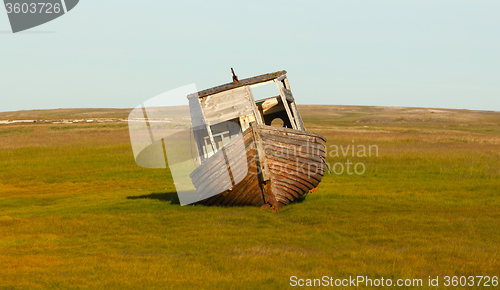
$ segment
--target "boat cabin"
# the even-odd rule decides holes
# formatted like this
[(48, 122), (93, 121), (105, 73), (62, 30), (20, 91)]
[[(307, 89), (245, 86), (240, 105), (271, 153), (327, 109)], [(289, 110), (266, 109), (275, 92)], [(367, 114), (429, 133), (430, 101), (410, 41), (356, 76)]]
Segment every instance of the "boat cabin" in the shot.
[[(285, 71), (276, 72), (240, 80), (233, 74), (233, 82), (188, 95), (194, 137), (196, 142), (198, 164), (210, 157), (228, 143), (250, 127), (250, 123), (255, 122), (259, 125), (276, 126), (305, 131), (304, 125), (298, 112)], [(274, 90), (262, 90), (263, 86)], [(255, 101), (255, 97), (260, 98)]]

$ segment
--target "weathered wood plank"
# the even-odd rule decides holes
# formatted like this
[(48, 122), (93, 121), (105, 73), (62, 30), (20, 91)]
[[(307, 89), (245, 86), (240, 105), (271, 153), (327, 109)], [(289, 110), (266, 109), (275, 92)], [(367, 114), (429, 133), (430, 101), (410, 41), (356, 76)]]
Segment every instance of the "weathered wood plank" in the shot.
[(291, 124), (293, 129), (297, 129), (297, 125), (294, 118), (291, 113), (290, 111), (283, 87), (281, 85), (279, 81), (277, 81), (276, 84), (279, 90), (281, 99), (286, 112)]
[[(211, 162), (213, 159), (213, 166), (209, 167), (205, 166), (200, 169), (201, 170), (196, 170), (197, 175), (190, 176), (192, 180), (195, 184), (200, 184), (204, 181), (207, 180), (210, 182), (218, 178), (220, 174), (223, 174), (226, 170), (227, 165), (226, 158), (221, 154), (216, 156), (216, 158), (210, 158)], [(239, 162), (234, 164), (241, 164)]]
[(292, 102), (292, 103), (295, 102), (295, 101), (291, 92), (292, 91), (285, 89), (287, 88), (282, 88), (284, 94), (287, 101)]
[(258, 161), (261, 171), (261, 181), (264, 182), (270, 179), (270, 175), (265, 156), (265, 152), (263, 147), (263, 143), (256, 126), (255, 123), (251, 123), (251, 130), (252, 130), (255, 142), (255, 146), (257, 153)]
[[(234, 154), (238, 154), (243, 151), (243, 153), (246, 149), (254, 140), (249, 137), (251, 136), (250, 132), (246, 132), (248, 133), (243, 133), (243, 136), (237, 137), (227, 144), (223, 148), (231, 157), (235, 159)], [(217, 153), (212, 156), (217, 156), (214, 158), (210, 157), (210, 158), (203, 161), (201, 165), (190, 174), (190, 177), (195, 180), (202, 178), (205, 178), (201, 176), (208, 174), (212, 168), (217, 168), (222, 165), (219, 164), (226, 161), (219, 157), (222, 153)], [(243, 157), (242, 155), (238, 157)]]
[(285, 190), (278, 190), (278, 191), (277, 195), (280, 196), (280, 195), (286, 199), (290, 201), (292, 201), (296, 199), (296, 197), (295, 197)]
[(259, 182), (257, 176), (258, 175), (253, 175), (251, 179), (246, 183), (244, 184), (239, 188), (238, 187), (239, 192), (238, 194), (234, 194), (229, 203), (233, 205), (242, 205), (247, 204), (249, 200), (253, 199), (258, 196), (262, 197), (259, 187)]
[(291, 106), (292, 112), (293, 112), (297, 122), (299, 129), (302, 129), (303, 131), (307, 131), (306, 130), (305, 126), (303, 122), (296, 106), (295, 102), (292, 102), (290, 106)]
[(319, 184), (324, 174), (324, 170), (319, 171), (313, 170), (315, 171), (306, 171), (308, 167), (302, 167), (296, 165), (292, 163), (286, 164), (286, 167), (283, 166), (282, 162), (273, 159), (269, 159), (270, 169), (274, 180), (276, 174), (282, 175), (285, 177), (287, 176), (303, 184), (309, 184), (314, 185)]
[[(324, 140), (321, 138), (315, 135), (311, 134), (303, 134), (304, 131), (295, 130), (288, 128), (266, 126), (267, 128), (259, 128), (261, 132), (262, 135), (267, 135), (273, 137), (281, 137), (285, 136), (287, 138), (306, 141), (308, 140), (310, 143), (314, 143), (323, 144)], [(270, 130), (269, 128), (276, 128), (276, 130), (272, 129)], [(284, 131), (283, 129), (287, 130), (288, 131)]]
[[(234, 186), (229, 181), (226, 174), (227, 173), (229, 174), (225, 163), (221, 163), (218, 167), (213, 167), (207, 175), (203, 175), (207, 178), (196, 180), (192, 180), (195, 186), (202, 197), (209, 197), (206, 195), (211, 195), (223, 192)], [(238, 177), (244, 174), (248, 174), (248, 169), (246, 159), (245, 162), (241, 163), (241, 167), (233, 167), (233, 171)]]
[(277, 78), (278, 81), (282, 81), (282, 80), (286, 79), (286, 74), (283, 74), (278, 77)]
[(258, 125), (263, 125), (263, 119), (258, 108), (257, 108), (253, 94), (250, 88), (251, 87), (246, 87), (246, 92), (250, 101), (252, 105), (252, 109), (254, 114), (255, 119)]
[[(314, 155), (315, 154), (310, 154), (306, 156), (304, 155), (282, 154), (282, 152), (273, 150), (273, 148), (269, 146), (270, 147), (266, 147), (266, 154), (267, 158), (270, 158), (275, 159), (281, 162), (298, 162), (304, 164), (318, 164), (323, 165), (323, 161), (320, 156)], [(318, 167), (322, 169), (323, 166)]]
[(324, 146), (319, 144), (310, 143), (302, 141), (289, 140), (289, 142), (283, 141), (287, 138), (281, 138), (274, 136), (270, 137), (263, 135), (264, 146), (275, 146), (283, 151), (292, 152), (296, 152), (300, 154), (314, 154), (320, 156), (326, 156), (326, 152)]
[(326, 156), (326, 152), (324, 144), (317, 144), (305, 142), (290, 141), (290, 143), (286, 143), (281, 140), (283, 139), (273, 138), (273, 139), (263, 136), (263, 139), (265, 148), (271, 146), (276, 148), (276, 150), (281, 150), (283, 153), (304, 155), (305, 154), (312, 154), (316, 155), (320, 157)]
[(306, 183), (302, 181), (297, 181), (289, 176), (286, 176), (281, 174), (277, 174), (274, 176), (275, 180), (277, 180), (282, 181), (293, 185), (299, 188), (301, 188), (303, 193), (302, 194), (309, 191), (311, 189), (316, 187), (317, 185), (315, 186), (311, 183)]
[(277, 98), (273, 97), (275, 98), (271, 98), (263, 102), (261, 106), (264, 112), (268, 111), (269, 109), (275, 106), (279, 103)]
[(204, 90), (189, 95), (188, 98), (199, 98), (214, 94), (228, 90), (240, 87), (247, 86), (268, 81), (273, 80), (281, 76), (286, 75), (286, 71), (282, 70), (277, 72), (265, 74), (250, 78), (239, 80), (239, 84), (234, 84), (233, 82), (229, 83), (219, 86)]
[[(326, 138), (321, 135), (311, 132), (295, 131), (292, 129), (288, 128), (284, 128), (267, 126), (258, 126), (258, 129), (262, 132), (269, 132), (284, 133), (294, 135), (303, 136), (308, 138), (315, 137), (320, 139), (324, 142), (326, 142)], [(272, 133), (270, 134), (274, 134), (276, 133)]]
[(227, 103), (242, 102), (249, 102), (248, 96), (246, 92), (246, 88), (244, 87), (239, 88), (204, 97), (199, 99), (202, 107), (205, 110), (219, 106), (227, 105)]
[(206, 120), (212, 124), (216, 124), (221, 122), (230, 120), (234, 119), (254, 113), (250, 105), (240, 103), (240, 104), (231, 105), (231, 106), (217, 111), (213, 111), (206, 114)]
[[(233, 174), (233, 179), (241, 179), (241, 176), (247, 174), (247, 169), (248, 171), (246, 156), (236, 156), (225, 158), (219, 154), (217, 159), (210, 158), (211, 163), (202, 167), (203, 168), (198, 167), (195, 176), (191, 176), (193, 183), (197, 189), (202, 198), (211, 195), (222, 192), (233, 186), (229, 181), (228, 178), (229, 171), (227, 165), (227, 159), (231, 160), (231, 171)], [(238, 157), (238, 161), (234, 159)]]
[(288, 198), (292, 201), (304, 195), (303, 191), (298, 192), (291, 187), (290, 185), (282, 186), (282, 184), (278, 184), (277, 182), (275, 191), (277, 195), (281, 195), (286, 196), (286, 195), (282, 193), (287, 193), (290, 197)]
[(290, 201), (282, 196), (279, 195), (275, 198), (277, 198), (277, 200), (285, 205), (291, 204), (290, 203)]
[(277, 180), (273, 183), (275, 183), (276, 191), (276, 193), (279, 193), (279, 191), (287, 191), (291, 194), (296, 198), (298, 198), (304, 194), (302, 190), (294, 185), (282, 182), (279, 180)]
[(201, 99), (200, 103), (206, 120), (213, 124), (217, 122), (226, 121), (253, 113), (255, 104), (248, 92), (248, 88), (244, 87), (228, 91), (215, 95), (211, 95)]

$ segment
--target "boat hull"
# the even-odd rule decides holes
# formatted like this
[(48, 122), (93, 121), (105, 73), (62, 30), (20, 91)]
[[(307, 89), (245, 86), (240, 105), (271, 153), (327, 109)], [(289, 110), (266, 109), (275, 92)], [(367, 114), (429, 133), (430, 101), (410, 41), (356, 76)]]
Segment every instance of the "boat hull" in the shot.
[[(268, 205), (279, 208), (300, 198), (310, 191), (318, 186), (325, 172), (326, 140), (323, 136), (305, 131), (261, 125), (253, 125), (244, 131), (238, 143), (232, 141), (211, 157), (206, 160), (195, 170), (190, 175), (191, 179), (201, 197), (203, 203), (207, 205), (230, 206), (241, 206), (246, 205), (261, 206)], [(220, 176), (229, 169), (230, 181), (222, 182)]]

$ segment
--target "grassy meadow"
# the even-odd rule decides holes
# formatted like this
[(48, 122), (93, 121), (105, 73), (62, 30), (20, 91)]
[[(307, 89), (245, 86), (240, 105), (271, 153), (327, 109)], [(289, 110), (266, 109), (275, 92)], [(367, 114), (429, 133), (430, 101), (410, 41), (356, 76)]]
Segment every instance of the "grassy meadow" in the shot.
[[(327, 161), (336, 172), (325, 175), (316, 193), (311, 193), (301, 202), (286, 206), (277, 212), (251, 207), (233, 207), (179, 206), (174, 186), (167, 170), (141, 168), (134, 163), (126, 122), (62, 124), (41, 123), (23, 124), (0, 124), (0, 289), (280, 289), (290, 287), (290, 275), (305, 279), (326, 276), (344, 279), (353, 276), (398, 279), (423, 279), (423, 287), (405, 287), (409, 289), (443, 288), (444, 276), (500, 276), (500, 112), (433, 109), (339, 106), (299, 106), (306, 128), (327, 137), (330, 151)], [(83, 109), (0, 113), (0, 120), (26, 119), (49, 120), (61, 118), (126, 118), (129, 110), (88, 110)], [(427, 287), (428, 276), (439, 277), (440, 287)], [(369, 157), (359, 151), (370, 146), (374, 149)], [(347, 163), (352, 164), (349, 175)]]

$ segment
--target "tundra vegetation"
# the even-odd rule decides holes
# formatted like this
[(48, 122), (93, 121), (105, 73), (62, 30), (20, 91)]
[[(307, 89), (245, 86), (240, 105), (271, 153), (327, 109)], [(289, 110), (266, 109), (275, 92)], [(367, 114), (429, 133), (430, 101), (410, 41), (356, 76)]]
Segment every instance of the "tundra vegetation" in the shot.
[[(291, 276), (306, 278), (365, 276), (370, 278), (421, 279), (449, 276), (500, 276), (500, 112), (437, 109), (340, 106), (299, 106), (307, 129), (328, 138), (327, 148), (338, 149), (327, 156), (328, 164), (363, 164), (364, 172), (359, 175), (336, 171), (325, 175), (317, 191), (298, 202), (274, 212), (253, 207), (235, 207), (179, 206), (169, 170), (140, 168), (134, 163), (126, 122), (99, 123), (98, 119), (126, 119), (129, 110), (87, 109), (11, 112), (0, 113), (0, 120), (30, 119), (39, 122), (0, 124), (0, 289), (84, 288), (89, 289), (274, 289), (289, 286)], [(94, 122), (67, 123), (72, 119), (94, 119)], [(358, 153), (365, 147), (365, 154)]]

